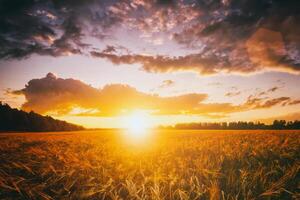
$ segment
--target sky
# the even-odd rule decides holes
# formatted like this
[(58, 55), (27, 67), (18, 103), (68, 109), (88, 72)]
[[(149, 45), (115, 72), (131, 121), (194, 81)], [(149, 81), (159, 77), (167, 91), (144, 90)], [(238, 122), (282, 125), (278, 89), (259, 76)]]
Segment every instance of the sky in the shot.
[(300, 118), (300, 2), (296, 0), (141, 0), (124, 1), (110, 0), (3, 0), (0, 4), (0, 101), (7, 103), (13, 107), (35, 112), (93, 128), (100, 127), (123, 127), (126, 122), (126, 118), (136, 112), (146, 113), (152, 125), (169, 125), (188, 122), (259, 121), (269, 123), (275, 119), (295, 120)]

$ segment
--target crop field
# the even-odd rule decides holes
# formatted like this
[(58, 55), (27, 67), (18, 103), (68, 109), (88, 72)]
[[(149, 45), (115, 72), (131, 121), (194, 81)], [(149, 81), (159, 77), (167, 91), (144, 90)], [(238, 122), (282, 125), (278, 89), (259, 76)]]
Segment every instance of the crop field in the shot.
[(211, 200), (256, 199), (300, 199), (300, 131), (199, 131), (171, 130), (157, 130), (147, 137), (134, 139), (126, 136), (125, 132), (121, 130), (100, 130), (98, 131), (66, 132), (60, 133), (0, 133), (0, 199), (127, 199), (207, 199)]

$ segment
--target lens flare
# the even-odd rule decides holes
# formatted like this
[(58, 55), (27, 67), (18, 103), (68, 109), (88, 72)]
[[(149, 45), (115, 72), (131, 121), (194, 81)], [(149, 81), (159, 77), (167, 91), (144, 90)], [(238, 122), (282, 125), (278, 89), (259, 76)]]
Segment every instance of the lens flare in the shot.
[(151, 125), (149, 116), (144, 112), (134, 112), (133, 114), (127, 117), (126, 116), (126, 121), (125, 125), (127, 129), (127, 133), (129, 136), (130, 137), (134, 139), (139, 139), (143, 138), (147, 135), (149, 131), (148, 129), (149, 129)]

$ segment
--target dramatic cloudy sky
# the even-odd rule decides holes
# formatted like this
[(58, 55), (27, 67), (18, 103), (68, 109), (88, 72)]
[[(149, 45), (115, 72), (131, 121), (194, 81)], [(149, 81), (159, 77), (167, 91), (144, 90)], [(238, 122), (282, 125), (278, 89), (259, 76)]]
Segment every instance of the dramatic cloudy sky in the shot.
[(294, 0), (122, 0), (1, 0), (0, 5), (0, 100), (13, 106), (81, 124), (90, 127), (118, 127), (122, 118), (137, 110), (148, 112), (155, 124), (170, 124), (178, 122), (208, 121), (259, 120), (269, 121), (275, 118), (282, 118), (290, 120), (300, 119), (300, 0)]

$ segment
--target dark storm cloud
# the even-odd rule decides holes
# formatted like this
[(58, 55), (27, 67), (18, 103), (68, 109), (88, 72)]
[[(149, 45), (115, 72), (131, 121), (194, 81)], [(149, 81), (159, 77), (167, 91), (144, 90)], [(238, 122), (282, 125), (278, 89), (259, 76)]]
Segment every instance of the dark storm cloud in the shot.
[[(100, 39), (111, 38), (113, 34), (112, 28), (117, 27), (138, 28), (144, 31), (151, 29), (162, 30), (172, 25), (174, 20), (184, 20), (184, 17), (178, 17), (187, 14), (187, 10), (182, 14), (173, 14), (172, 21), (168, 20), (173, 12), (170, 5), (175, 5), (175, 1), (157, 0), (144, 1), (136, 0), (132, 1), (126, 0), (120, 1), (116, 0), (112, 1), (106, 0), (4, 0), (0, 2), (0, 59), (7, 58), (21, 58), (26, 57), (34, 53), (42, 55), (60, 56), (71, 54), (81, 54), (88, 45), (81, 41), (87, 36), (92, 36)], [(156, 23), (157, 27), (153, 28)]]
[[(222, 69), (219, 62), (217, 56), (209, 57), (203, 56), (200, 54), (192, 54), (185, 56), (172, 57), (166, 56), (153, 56), (134, 54), (122, 54), (120, 55), (114, 52), (110, 53), (106, 53), (107, 49), (101, 52), (93, 51), (90, 54), (94, 57), (103, 58), (107, 59), (113, 63), (117, 65), (122, 64), (131, 64), (138, 63), (142, 65), (143, 69), (148, 72), (161, 73), (176, 71), (196, 71), (202, 74), (214, 74), (220, 71), (224, 71), (229, 72), (228, 69)], [(239, 71), (238, 69), (235, 71)]]
[(0, 58), (21, 58), (26, 57), (34, 53), (42, 55), (60, 56), (72, 54), (85, 54), (91, 51), (89, 48), (90, 44), (83, 42), (86, 37), (91, 36), (104, 40), (108, 37), (112, 37), (116, 28), (138, 30), (141, 35), (145, 33), (149, 35), (159, 33), (172, 35), (172, 39), (181, 45), (194, 50), (193, 54), (174, 57), (169, 55), (145, 56), (138, 52), (134, 54), (125, 53), (121, 55), (113, 48), (100, 52), (93, 51), (91, 55), (108, 59), (116, 64), (129, 63), (140, 63), (147, 72), (163, 72), (189, 70), (198, 72), (202, 74), (235, 73), (248, 74), (263, 71), (282, 71), (290, 73), (300, 73), (300, 0), (181, 0), (151, 0), (147, 1), (135, 0), (131, 1), (127, 0), (119, 1), (87, 0), (4, 0), (0, 4)]
[[(173, 57), (166, 55), (147, 56), (140, 54), (122, 54), (115, 52), (90, 52), (93, 56), (105, 58), (116, 64), (127, 64), (140, 63), (146, 71), (151, 72), (190, 71), (195, 71), (201, 74), (232, 73), (246, 74), (264, 71), (279, 71), (300, 74), (300, 58), (299, 54), (300, 40), (299, 18), (300, 8), (300, 2), (293, 0), (282, 1), (258, 0), (226, 0), (222, 1), (212, 0), (210, 1), (198, 1), (193, 3), (190, 9), (191, 13), (196, 12), (196, 14), (181, 27), (179, 23), (171, 22), (181, 29), (173, 34), (173, 39), (179, 43), (198, 52), (188, 55)], [(160, 15), (160, 20), (154, 20), (159, 24), (163, 24), (158, 27), (165, 27), (171, 14), (167, 12), (163, 12), (164, 14)], [(145, 25), (145, 20), (141, 20), (137, 26), (142, 30), (146, 30), (149, 26), (153, 28), (158, 28), (152, 24)], [(175, 9), (180, 10), (185, 4), (181, 2), (177, 2)], [(182, 1), (187, 4), (188, 1)]]
[(117, 23), (118, 19), (114, 16), (110, 16), (108, 12), (93, 11), (101, 8), (105, 4), (101, 1), (91, 0), (60, 0), (47, 0), (43, 1), (33, 0), (2, 0), (0, 4), (0, 58), (21, 58), (26, 57), (34, 53), (44, 55), (59, 56), (73, 54), (81, 54), (85, 48), (90, 45), (81, 42), (88, 29), (89, 24), (93, 23), (97, 27), (89, 31), (89, 34), (94, 34)]
[(30, 0), (10, 1), (1, 1), (0, 8), (0, 27), (1, 25), (0, 34), (0, 42), (1, 46), (0, 55), (1, 58), (6, 57), (23, 57), (33, 52), (42, 50), (42, 43), (34, 43), (34, 36), (40, 37), (37, 40), (45, 41), (45, 43), (50, 43), (50, 41), (55, 35), (54, 31), (46, 21), (51, 20), (46, 18), (47, 14), (51, 14), (46, 11), (44, 14), (45, 20), (40, 19), (33, 15), (39, 15), (40, 12), (35, 13), (31, 13), (32, 8), (33, 9), (35, 2)]
[(156, 1), (157, 5), (162, 6), (172, 6), (176, 5), (176, 4), (175, 0), (158, 0)]
[(240, 68), (244, 68), (243, 72), (252, 72), (264, 70), (269, 70), (295, 72), (299, 73), (300, 69), (300, 59), (299, 55), (300, 51), (300, 30), (299, 26), (300, 12), (300, 1), (294, 0), (227, 0), (221, 1), (215, 0), (209, 1), (199, 0), (197, 5), (203, 14), (197, 21), (182, 31), (174, 34), (174, 39), (180, 43), (189, 47), (194, 46), (203, 47), (205, 53), (214, 55), (219, 54), (226, 66), (224, 67), (233, 69)]

